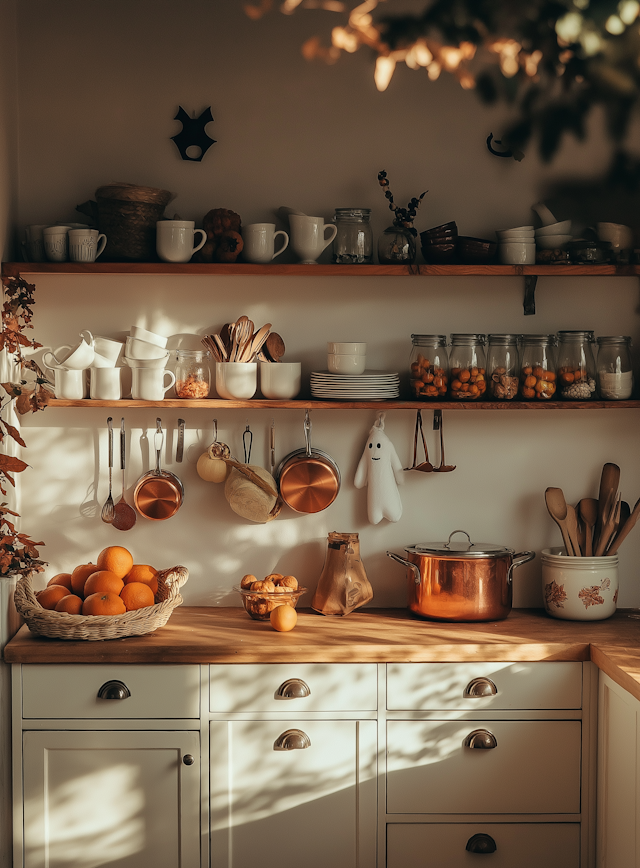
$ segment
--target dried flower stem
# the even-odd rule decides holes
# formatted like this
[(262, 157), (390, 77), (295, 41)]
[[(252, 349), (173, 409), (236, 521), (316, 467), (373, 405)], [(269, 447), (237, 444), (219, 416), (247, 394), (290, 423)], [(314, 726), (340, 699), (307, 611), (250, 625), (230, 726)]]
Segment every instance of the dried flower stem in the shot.
[(406, 208), (402, 208), (396, 205), (392, 194), (389, 188), (389, 184), (386, 171), (383, 170), (378, 173), (378, 179), (379, 185), (383, 188), (385, 196), (389, 203), (389, 209), (395, 213), (393, 224), (397, 226), (401, 226), (409, 230), (414, 236), (418, 234), (413, 225), (418, 210), (422, 200), (428, 191), (424, 191), (418, 198), (415, 197), (410, 200)]

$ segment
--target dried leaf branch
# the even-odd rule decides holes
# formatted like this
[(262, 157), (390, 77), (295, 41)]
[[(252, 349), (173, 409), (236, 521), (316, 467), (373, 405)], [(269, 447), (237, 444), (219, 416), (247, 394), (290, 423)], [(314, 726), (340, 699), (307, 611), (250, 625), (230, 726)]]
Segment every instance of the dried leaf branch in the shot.
[(414, 236), (418, 234), (413, 225), (416, 216), (422, 200), (428, 191), (424, 191), (418, 198), (415, 197), (410, 200), (406, 208), (402, 208), (395, 204), (393, 196), (389, 188), (389, 184), (386, 171), (383, 170), (378, 173), (378, 179), (379, 185), (383, 188), (385, 196), (389, 203), (389, 209), (394, 212), (394, 217), (393, 224), (397, 226), (401, 226), (409, 230)]

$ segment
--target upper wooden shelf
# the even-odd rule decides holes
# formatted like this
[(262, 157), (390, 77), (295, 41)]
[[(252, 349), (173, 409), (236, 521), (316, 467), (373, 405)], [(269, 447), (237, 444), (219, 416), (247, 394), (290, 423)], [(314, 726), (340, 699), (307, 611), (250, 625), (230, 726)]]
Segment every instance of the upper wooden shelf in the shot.
[(521, 266), (499, 265), (429, 265), (423, 264), (410, 266), (321, 264), (317, 265), (281, 264), (254, 265), (245, 263), (217, 264), (187, 263), (183, 264), (153, 263), (72, 263), (44, 263), (4, 262), (2, 266), (2, 277), (32, 274), (80, 274), (91, 275), (108, 274), (171, 275), (200, 275), (223, 276), (237, 275), (252, 276), (354, 276), (363, 277), (386, 276), (504, 276), (640, 276), (640, 265), (531, 265)]

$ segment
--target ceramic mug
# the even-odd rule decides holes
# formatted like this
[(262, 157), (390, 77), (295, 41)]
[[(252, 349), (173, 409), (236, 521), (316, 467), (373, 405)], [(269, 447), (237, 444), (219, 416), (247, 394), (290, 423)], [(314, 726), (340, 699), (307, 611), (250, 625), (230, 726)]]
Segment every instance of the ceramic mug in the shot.
[(26, 227), (26, 244), (29, 261), (34, 262), (41, 262), (46, 261), (43, 232), (50, 224), (33, 224)]
[(95, 229), (86, 228), (82, 229), (70, 229), (68, 233), (68, 240), (69, 260), (77, 262), (93, 262), (101, 255), (105, 248), (107, 241), (106, 235), (100, 233)]
[[(325, 224), (323, 218), (319, 217), (291, 215), (289, 217), (291, 232), (291, 243), (294, 250), (301, 259), (301, 264), (315, 264), (322, 251), (334, 240), (338, 227), (334, 224)], [(328, 228), (330, 232), (328, 239), (325, 235)]]
[[(165, 220), (156, 222), (156, 250), (160, 259), (166, 262), (177, 263), (184, 263), (189, 262), (193, 254), (202, 248), (206, 242), (207, 238), (206, 232), (201, 229), (195, 230), (195, 221)], [(202, 236), (200, 242), (194, 246), (194, 237), (197, 233)]]
[(85, 370), (69, 370), (59, 367), (48, 367), (54, 373), (54, 391), (56, 398), (61, 398), (71, 400), (82, 400), (85, 396)]
[(47, 259), (53, 262), (65, 262), (68, 258), (68, 234), (70, 227), (68, 226), (49, 226), (43, 230), (44, 248)]
[(126, 345), (125, 354), (127, 358), (138, 359), (158, 359), (165, 356), (166, 350), (155, 343), (152, 343), (129, 336), (126, 339)]
[[(95, 355), (93, 335), (88, 330), (84, 330), (81, 334), (81, 341), (74, 347), (66, 345), (57, 348), (54, 353), (46, 352), (43, 356), (43, 361), (46, 367), (53, 369), (60, 367), (69, 370), (82, 370), (90, 367), (93, 363)], [(51, 358), (51, 362), (46, 360)]]
[(168, 338), (139, 326), (132, 326), (129, 333), (131, 337), (140, 340), (153, 344), (164, 349), (166, 349)]
[(114, 368), (124, 347), (124, 343), (102, 336), (96, 336), (94, 339), (94, 350), (95, 352), (92, 367), (99, 368)]
[(301, 385), (301, 362), (280, 362), (276, 363), (266, 362), (260, 362), (260, 388), (264, 398), (275, 400), (289, 400), (294, 398), (298, 395)]
[(216, 391), (221, 398), (232, 400), (246, 400), (253, 397), (257, 389), (257, 362), (244, 363), (238, 362), (216, 362)]
[(121, 374), (122, 368), (118, 367), (90, 367), (90, 398), (96, 400), (118, 400), (122, 397), (121, 384)]
[[(243, 253), (244, 257), (248, 262), (260, 264), (269, 263), (286, 249), (289, 243), (289, 235), (283, 230), (276, 231), (275, 223), (255, 223), (243, 227), (242, 234), (244, 244)], [(278, 236), (283, 236), (284, 242), (280, 248), (274, 252), (275, 240)]]
[[(163, 400), (166, 393), (175, 383), (175, 374), (171, 371), (161, 368), (142, 368), (136, 367), (131, 369), (132, 373), (132, 383), (131, 390), (132, 398), (137, 400), (158, 401)], [(168, 376), (169, 382), (165, 381)]]

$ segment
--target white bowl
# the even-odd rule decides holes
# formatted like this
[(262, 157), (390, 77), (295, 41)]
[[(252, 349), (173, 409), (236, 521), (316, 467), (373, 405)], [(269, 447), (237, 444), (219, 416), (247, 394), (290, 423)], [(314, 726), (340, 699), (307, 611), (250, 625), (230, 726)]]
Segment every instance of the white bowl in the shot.
[(542, 589), (545, 608), (549, 615), (559, 619), (589, 621), (606, 619), (615, 613), (618, 593), (618, 555), (595, 557), (580, 557), (566, 556), (562, 547), (543, 550), (541, 554), (542, 568)]
[(356, 376), (364, 373), (367, 358), (363, 355), (341, 354), (337, 354), (327, 353), (327, 363), (329, 372), (339, 374)]
[(294, 398), (298, 395), (301, 385), (301, 362), (280, 362), (276, 363), (266, 362), (260, 362), (260, 388), (263, 396), (268, 399), (277, 400), (289, 400)]
[(366, 355), (367, 344), (360, 342), (327, 342), (327, 352), (332, 354), (341, 355), (339, 354), (356, 355)]
[(153, 344), (164, 349), (166, 348), (168, 339), (144, 328), (136, 326), (132, 326), (130, 329), (130, 336), (137, 339)]
[(536, 238), (536, 244), (539, 249), (552, 249), (559, 248), (571, 241), (572, 237), (571, 235), (549, 235), (547, 236), (540, 236)]
[(536, 237), (551, 235), (563, 235), (571, 232), (571, 220), (565, 220), (567, 221), (558, 222), (548, 225), (543, 226), (535, 231)]
[(528, 244), (535, 243), (536, 238), (532, 235), (530, 236), (514, 236), (499, 240), (499, 244), (510, 243), (524, 243)]
[(496, 234), (499, 239), (506, 239), (511, 237), (534, 236), (534, 226), (522, 226), (503, 230), (496, 230)]
[(243, 363), (239, 362), (216, 362), (216, 391), (221, 398), (232, 400), (246, 400), (253, 397), (257, 389), (257, 372), (258, 366), (256, 362)]
[(133, 359), (158, 359), (164, 357), (166, 350), (158, 345), (129, 336), (126, 339), (125, 357)]
[(125, 364), (131, 368), (164, 368), (166, 365), (170, 354), (167, 350), (162, 357), (155, 359), (138, 359), (126, 357), (124, 359)]
[(510, 243), (506, 242), (498, 244), (498, 251), (499, 259), (502, 264), (510, 264), (514, 265), (529, 264), (535, 264), (535, 257), (536, 247), (535, 242), (529, 243)]

